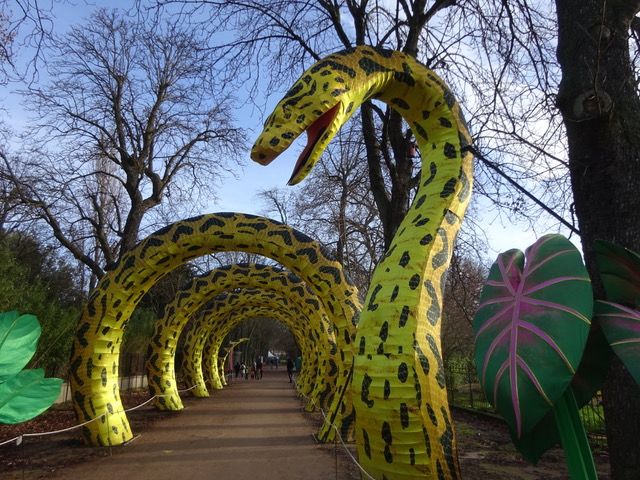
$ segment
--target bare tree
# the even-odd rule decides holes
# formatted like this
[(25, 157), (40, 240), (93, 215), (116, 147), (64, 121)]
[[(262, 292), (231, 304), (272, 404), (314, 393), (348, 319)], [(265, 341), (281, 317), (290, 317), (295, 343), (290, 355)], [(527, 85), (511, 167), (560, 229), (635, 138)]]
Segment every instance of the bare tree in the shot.
[[(286, 80), (297, 77), (300, 71), (329, 52), (364, 44), (401, 50), (415, 57), (444, 76), (462, 100), (475, 137), (475, 144), (487, 152), (506, 174), (535, 192), (534, 198), (541, 198), (563, 214), (569, 213), (571, 201), (563, 155), (565, 151), (560, 120), (554, 109), (552, 92), (557, 84), (557, 67), (547, 59), (553, 58), (554, 23), (549, 1), (537, 3), (534, 9), (528, 2), (505, 2), (501, 0), (474, 0), (459, 2), (449, 0), (381, 2), (377, 1), (225, 1), (155, 0), (158, 5), (180, 9), (183, 15), (205, 28), (234, 34), (232, 40), (222, 42), (212, 47), (228, 61), (228, 76), (253, 85), (253, 98), (264, 99), (256, 93), (263, 84), (269, 92), (279, 92)], [(385, 106), (367, 101), (361, 111), (361, 133), (365, 143), (369, 180), (387, 248), (406, 212), (419, 178), (420, 166), (414, 153), (412, 134), (399, 115)], [(479, 163), (476, 175), (479, 193), (508, 208), (503, 211), (538, 219), (540, 213), (532, 210), (530, 201), (484, 163)]]
[[(38, 76), (40, 66), (43, 60), (43, 53), (50, 41), (53, 30), (52, 5), (46, 6), (36, 0), (0, 0), (0, 85), (12, 80), (23, 80), (34, 81)], [(28, 51), (22, 62), (16, 62), (19, 51)]]
[(0, 13), (0, 65), (10, 61), (12, 57), (11, 46), (15, 38), (15, 32), (11, 32), (10, 19), (7, 13), (3, 9)]
[(38, 217), (48, 224), (55, 238), (99, 278), (107, 265), (117, 262), (123, 253), (134, 246), (142, 229), (153, 222), (147, 215), (165, 199), (175, 207), (182, 200), (198, 201), (205, 185), (208, 198), (214, 196), (212, 186), (232, 160), (236, 159), (244, 140), (242, 132), (233, 126), (229, 112), (232, 98), (224, 93), (224, 86), (215, 82), (215, 59), (201, 49), (203, 40), (193, 30), (152, 17), (129, 18), (117, 11), (99, 10), (84, 24), (73, 27), (69, 34), (57, 40), (49, 58), (49, 86), (27, 90), (29, 106), (35, 115), (33, 126), (25, 136), (30, 150), (21, 157), (28, 173), (21, 175), (6, 161), (5, 168), (23, 202), (33, 207)]
[(487, 269), (475, 260), (454, 254), (447, 276), (443, 304), (442, 339), (443, 358), (446, 363), (454, 359), (463, 359), (471, 364), (474, 348), (474, 335), (472, 327), (472, 321), (478, 307), (480, 294), (487, 276)]

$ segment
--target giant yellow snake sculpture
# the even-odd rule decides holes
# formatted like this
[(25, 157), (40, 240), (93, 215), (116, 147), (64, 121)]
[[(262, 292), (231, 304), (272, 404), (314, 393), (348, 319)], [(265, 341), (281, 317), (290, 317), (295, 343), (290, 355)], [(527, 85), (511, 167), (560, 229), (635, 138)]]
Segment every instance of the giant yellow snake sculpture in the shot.
[(454, 432), (448, 405), (440, 345), (440, 325), (443, 279), (450, 260), (454, 241), (470, 197), (472, 182), (472, 156), (464, 150), (471, 140), (456, 99), (440, 78), (414, 59), (401, 53), (364, 46), (330, 55), (307, 70), (275, 108), (251, 152), (252, 159), (267, 165), (304, 131), (308, 131), (308, 142), (295, 166), (289, 184), (298, 183), (308, 174), (333, 136), (361, 103), (373, 98), (382, 100), (398, 111), (408, 123), (420, 148), (422, 159), (422, 174), (415, 198), (387, 253), (375, 269), (357, 330), (351, 391), (356, 414), (356, 435), (359, 459), (369, 474), (378, 479), (459, 478)]

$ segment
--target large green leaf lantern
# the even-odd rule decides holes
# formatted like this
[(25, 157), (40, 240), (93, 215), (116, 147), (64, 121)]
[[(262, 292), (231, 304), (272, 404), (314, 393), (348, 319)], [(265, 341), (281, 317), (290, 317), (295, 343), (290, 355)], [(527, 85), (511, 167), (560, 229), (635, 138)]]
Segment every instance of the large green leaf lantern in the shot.
[(606, 300), (600, 300), (596, 301), (595, 317), (610, 345), (616, 354), (622, 361), (636, 382), (640, 384), (640, 256), (635, 252), (605, 241), (595, 241), (596, 258), (601, 278), (606, 294)]
[(480, 307), (474, 319), (474, 329), (476, 333), (476, 366), (487, 397), (499, 411), (519, 437), (536, 425), (563, 393), (571, 381), (582, 355), (588, 334), (593, 305), (590, 281), (578, 251), (570, 242), (560, 235), (545, 235), (529, 248), (524, 255), (520, 250), (511, 250), (500, 255), (492, 267), (480, 300)]
[(58, 396), (60, 392), (62, 380), (57, 378), (45, 378), (43, 369), (23, 370), (36, 351), (37, 343), (41, 333), (40, 325), (36, 317), (32, 315), (21, 315), (16, 311), (0, 313), (0, 423), (7, 424), (14, 424), (26, 421), (38, 415), (51, 406)]
[(593, 308), (592, 290), (589, 277), (578, 250), (562, 235), (547, 235), (542, 237), (523, 253), (516, 249), (500, 254), (490, 270), (489, 276), (481, 295), (479, 309), (474, 319), (475, 343), (475, 363), (481, 383), (487, 398), (503, 417), (509, 426), (516, 445), (535, 450), (531, 445), (537, 443), (542, 444), (538, 428), (552, 413), (568, 457), (569, 469), (579, 478), (595, 478), (595, 471), (589, 463), (591, 455), (585, 438), (574, 440), (584, 434), (570, 385), (582, 356), (588, 335)]

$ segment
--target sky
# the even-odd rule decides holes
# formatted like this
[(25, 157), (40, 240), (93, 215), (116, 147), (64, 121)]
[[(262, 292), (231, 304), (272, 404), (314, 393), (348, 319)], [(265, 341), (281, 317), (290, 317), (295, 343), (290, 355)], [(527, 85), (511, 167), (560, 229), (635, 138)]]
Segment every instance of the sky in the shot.
[[(295, 145), (266, 168), (250, 160), (248, 149), (242, 166), (237, 169), (235, 177), (229, 175), (222, 180), (216, 189), (218, 199), (207, 206), (206, 212), (233, 211), (256, 214), (264, 214), (265, 207), (256, 195), (261, 191), (274, 188), (297, 188), (286, 186), (300, 148)], [(543, 219), (533, 232), (528, 224), (515, 222), (504, 215), (500, 215), (493, 211), (486, 200), (479, 200), (478, 207), (480, 214), (479, 223), (485, 228), (489, 242), (488, 258), (493, 260), (498, 253), (513, 248), (523, 250), (535, 241), (536, 237), (547, 232)], [(114, 6), (114, 2), (99, 0), (84, 1), (78, 0), (70, 6), (70, 2), (54, 4), (54, 21), (56, 32), (60, 32), (72, 24), (89, 15), (91, 10), (100, 6)], [(16, 84), (5, 87), (0, 86), (0, 103), (5, 111), (0, 113), (17, 132), (26, 122), (27, 117), (19, 102), (19, 98), (11, 92), (16, 89)], [(237, 111), (235, 117), (243, 119), (243, 127), (249, 128), (248, 137), (251, 144), (259, 133), (262, 120), (258, 111), (247, 108)], [(275, 105), (281, 92), (269, 99), (268, 106)], [(132, 4), (130, 2), (118, 2), (118, 5)], [(579, 246), (579, 240), (574, 237), (573, 241)], [(283, 91), (288, 87), (283, 85)]]

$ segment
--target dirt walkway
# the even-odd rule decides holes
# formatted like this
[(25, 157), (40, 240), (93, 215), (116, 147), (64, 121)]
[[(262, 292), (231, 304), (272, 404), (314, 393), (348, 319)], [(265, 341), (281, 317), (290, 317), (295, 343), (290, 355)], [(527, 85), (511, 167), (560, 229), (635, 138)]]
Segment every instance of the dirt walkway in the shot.
[(333, 446), (317, 445), (312, 436), (316, 429), (302, 412), (300, 404), (284, 370), (266, 370), (262, 380), (235, 381), (228, 387), (213, 394), (211, 398), (194, 401), (181, 413), (156, 423), (146, 430), (128, 446), (115, 449), (113, 455), (62, 469), (47, 478), (83, 480), (126, 480), (146, 479), (163, 480), (209, 479), (260, 480), (289, 479), (325, 480), (330, 479), (349, 480), (357, 478), (344, 455), (334, 455)]

